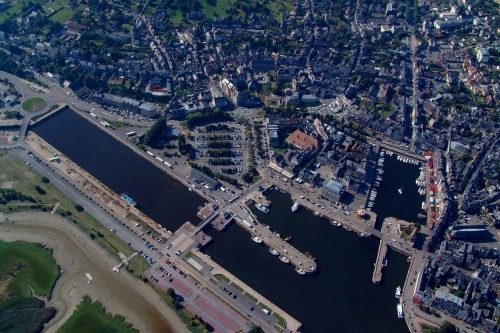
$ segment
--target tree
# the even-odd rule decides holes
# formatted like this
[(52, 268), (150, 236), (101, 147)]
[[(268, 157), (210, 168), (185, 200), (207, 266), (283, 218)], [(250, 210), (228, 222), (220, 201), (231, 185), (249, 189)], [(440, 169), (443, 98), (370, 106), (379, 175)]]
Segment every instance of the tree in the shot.
[(48, 178), (44, 177), (42, 177), (42, 181), (45, 183), (50, 183), (50, 180)]
[(455, 325), (445, 321), (440, 327), (439, 329), (439, 333), (456, 333), (457, 330), (456, 329)]
[(168, 296), (172, 297), (170, 298), (175, 298), (176, 295), (174, 289), (172, 288), (168, 288), (166, 292)]
[(80, 212), (84, 211), (84, 209), (81, 205), (77, 204), (75, 204), (74, 207), (78, 212)]

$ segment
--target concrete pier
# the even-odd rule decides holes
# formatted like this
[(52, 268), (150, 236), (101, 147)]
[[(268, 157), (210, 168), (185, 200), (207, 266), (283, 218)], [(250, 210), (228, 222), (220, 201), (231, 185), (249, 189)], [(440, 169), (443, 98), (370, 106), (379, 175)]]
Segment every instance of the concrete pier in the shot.
[(384, 267), (383, 263), (385, 258), (386, 258), (387, 250), (388, 249), (387, 244), (385, 240), (381, 239), (378, 252), (374, 270), (373, 275), (372, 281), (377, 284), (381, 282), (382, 276), (382, 272)]
[[(303, 270), (307, 273), (312, 273), (316, 271), (317, 266), (314, 260), (310, 254), (304, 254), (285, 241), (281, 236), (273, 232), (265, 226), (257, 222), (253, 214), (248, 214), (249, 208), (241, 206), (234, 217), (234, 220), (244, 229), (250, 233), (252, 237), (256, 236), (260, 238), (265, 245), (278, 251), (279, 255), (288, 258), (291, 264)], [(276, 264), (285, 264), (279, 262), (279, 259)]]

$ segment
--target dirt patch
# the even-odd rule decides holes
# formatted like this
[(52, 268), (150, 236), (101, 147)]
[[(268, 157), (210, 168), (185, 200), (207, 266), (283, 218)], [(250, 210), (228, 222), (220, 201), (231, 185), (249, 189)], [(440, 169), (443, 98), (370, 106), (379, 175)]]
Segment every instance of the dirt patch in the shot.
[(14, 182), (12, 181), (5, 181), (0, 184), (0, 189), (12, 189), (14, 184)]
[[(124, 270), (119, 273), (112, 272), (111, 268), (118, 264), (117, 260), (106, 252), (71, 222), (59, 216), (40, 212), (22, 212), (10, 214), (0, 214), (0, 239), (7, 241), (21, 240), (46, 244), (53, 249), (53, 256), (61, 269), (61, 275), (54, 288), (51, 300), (46, 304), (57, 309), (57, 315), (46, 327), (46, 332), (56, 332), (59, 328), (72, 314), (85, 295), (100, 302), (112, 315), (120, 314), (137, 329), (143, 332), (181, 333), (188, 332), (185, 326), (175, 314), (148, 285), (136, 279)], [(88, 285), (85, 273), (92, 274), (93, 279), (92, 283)]]

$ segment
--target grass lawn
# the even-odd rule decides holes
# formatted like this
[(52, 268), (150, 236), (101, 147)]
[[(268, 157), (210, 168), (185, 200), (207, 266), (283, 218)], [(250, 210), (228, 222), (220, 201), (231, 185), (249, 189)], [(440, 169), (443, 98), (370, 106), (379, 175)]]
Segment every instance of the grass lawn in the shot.
[(200, 11), (203, 12), (207, 18), (223, 17), (227, 17), (228, 15), (225, 11), (228, 7), (234, 3), (235, 3), (235, 0), (216, 0), (216, 5), (214, 6), (209, 5), (206, 0), (201, 0), (199, 1), (203, 9)]
[(34, 111), (39, 109), (44, 106), (45, 106), (46, 102), (44, 99), (38, 97), (34, 97), (26, 100), (21, 104), (21, 108), (25, 111)]
[(0, 23), (2, 23), (10, 17), (14, 17), (20, 14), (21, 14), (24, 4), (21, 2), (19, 2), (19, 3), (11, 7), (4, 11), (0, 14)]
[(173, 24), (177, 25), (182, 23), (183, 16), (181, 12), (182, 11), (176, 10), (175, 13), (175, 15), (172, 15), (170, 18), (170, 22)]
[(50, 20), (56, 22), (63, 24), (70, 20), (73, 16), (74, 15), (73, 11), (72, 11), (68, 9), (64, 8), (62, 9), (56, 13), (54, 15), (50, 16)]
[[(74, 208), (75, 204), (57, 189), (49, 183), (44, 183), (41, 176), (32, 171), (30, 167), (25, 165), (25, 163), (9, 154), (0, 157), (0, 182), (7, 181), (14, 181), (13, 190), (20, 192), (25, 195), (35, 198), (41, 206), (42, 210), (50, 210), (55, 203), (60, 203), (57, 212), (76, 224), (85, 231), (88, 235), (95, 234), (95, 241), (111, 254), (119, 259), (117, 252), (122, 252), (128, 257), (135, 251), (131, 248), (113, 233), (108, 230), (98, 221), (91, 216), (86, 211), (79, 212)], [(8, 205), (0, 205), (0, 211), (5, 212), (11, 212), (31, 209), (34, 204), (18, 203), (13, 201), (6, 204)], [(40, 194), (34, 187), (38, 185), (46, 194)]]
[(245, 292), (244, 295), (251, 300), (256, 303), (259, 301), (253, 296), (247, 292)]
[(55, 0), (55, 2), (62, 6), (64, 6), (68, 4), (69, 4), (70, 1), (68, 0)]
[(124, 317), (117, 315), (112, 316), (111, 314), (105, 312), (105, 310), (99, 302), (91, 302), (90, 298), (86, 296), (69, 319), (62, 325), (58, 331), (58, 333), (71, 333), (75, 332), (84, 333), (92, 333), (96, 332), (105, 333), (121, 333), (138, 332), (138, 330), (131, 328), (131, 324), (124, 322)]
[(226, 276), (225, 276), (221, 274), (218, 274), (213, 277), (218, 281), (222, 280), (226, 282), (226, 283), (230, 283), (229, 277), (228, 279)]
[(243, 288), (242, 288), (238, 285), (236, 283), (232, 282), (230, 285), (240, 292), (242, 293), (244, 292)]
[(138, 277), (138, 278), (142, 278), (142, 275), (145, 270), (150, 266), (147, 262), (142, 256), (138, 254), (133, 257), (130, 261), (129, 265), (127, 265), (127, 270), (132, 274)]
[(278, 153), (279, 153), (283, 154), (287, 152), (288, 149), (286, 148), (279, 148), (271, 147), (270, 149)]
[(8, 285), (3, 296), (9, 294), (7, 300), (1, 297), (0, 310), (4, 309), (23, 298), (30, 298), (32, 294), (28, 284), (32, 288), (35, 294), (43, 297), (50, 298), (51, 292), (54, 284), (59, 274), (59, 268), (52, 256), (52, 251), (41, 248), (38, 244), (18, 241), (8, 243), (0, 241), (0, 274), (0, 278), (4, 284), (7, 280)]
[(286, 326), (286, 323), (284, 319), (278, 314), (276, 313), (272, 313), (273, 316), (278, 319), (278, 323), (277, 324), (283, 328), (287, 327)]
[(275, 19), (279, 20), (280, 18), (280, 12), (286, 12), (288, 13), (294, 7), (292, 3), (288, 1), (284, 0), (271, 0), (270, 2), (265, 5), (268, 9), (272, 11), (272, 14)]
[(133, 27), (131, 24), (123, 24), (120, 26), (128, 31), (131, 31)]

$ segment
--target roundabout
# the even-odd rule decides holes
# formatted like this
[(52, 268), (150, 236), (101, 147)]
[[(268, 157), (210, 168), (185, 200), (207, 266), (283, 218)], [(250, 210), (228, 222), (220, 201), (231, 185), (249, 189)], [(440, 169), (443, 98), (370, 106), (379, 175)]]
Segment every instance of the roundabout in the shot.
[(38, 111), (42, 109), (46, 104), (46, 102), (43, 98), (37, 97), (31, 97), (33, 98), (29, 98), (22, 102), (21, 107), (22, 110), (28, 112)]

